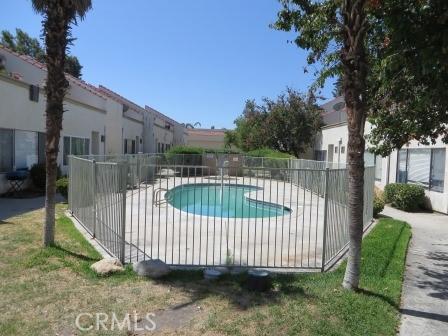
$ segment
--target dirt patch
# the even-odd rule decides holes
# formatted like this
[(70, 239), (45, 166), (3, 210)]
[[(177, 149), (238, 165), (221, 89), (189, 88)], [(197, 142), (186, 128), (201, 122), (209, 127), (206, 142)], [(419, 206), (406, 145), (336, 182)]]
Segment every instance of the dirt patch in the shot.
[(202, 307), (194, 303), (188, 302), (188, 303), (177, 305), (163, 310), (159, 310), (153, 313), (155, 315), (150, 317), (150, 320), (143, 318), (136, 324), (136, 327), (130, 335), (146, 335), (150, 329), (154, 327), (153, 332), (162, 332), (175, 331), (187, 327), (191, 322), (194, 319), (204, 312)]

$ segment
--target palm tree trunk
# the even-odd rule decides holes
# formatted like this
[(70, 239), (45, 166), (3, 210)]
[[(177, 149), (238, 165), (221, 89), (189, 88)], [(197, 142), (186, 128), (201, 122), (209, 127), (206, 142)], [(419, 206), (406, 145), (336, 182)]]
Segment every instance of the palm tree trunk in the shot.
[(64, 98), (68, 85), (64, 72), (65, 63), (70, 21), (73, 16), (73, 10), (67, 7), (67, 2), (63, 1), (48, 1), (45, 12), (44, 27), (46, 50), (47, 77), (46, 82), (46, 180), (45, 221), (43, 239), (44, 246), (51, 246), (54, 242), (55, 214), (55, 201), (57, 170), (57, 159), (59, 151), (60, 132), (62, 128), (63, 106)]
[(343, 84), (348, 120), (348, 131), (349, 135), (348, 144), (348, 207), (349, 229), (349, 248), (347, 265), (343, 283), (344, 288), (356, 290), (359, 285), (361, 262), (361, 249), (363, 226), (364, 182), (364, 153), (365, 147), (364, 130), (366, 115), (366, 85), (367, 63), (364, 41), (366, 28), (365, 7), (366, 0), (344, 0), (342, 8), (344, 45), (342, 49), (341, 58), (343, 66)]

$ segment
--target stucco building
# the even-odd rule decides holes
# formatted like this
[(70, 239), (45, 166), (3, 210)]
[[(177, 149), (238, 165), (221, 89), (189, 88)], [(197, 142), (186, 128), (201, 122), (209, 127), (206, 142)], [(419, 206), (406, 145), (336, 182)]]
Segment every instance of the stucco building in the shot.
[[(419, 144), (414, 140), (399, 150), (395, 150), (387, 157), (380, 157), (366, 152), (365, 161), (375, 164), (376, 185), (381, 188), (390, 183), (400, 182), (417, 184), (423, 186), (427, 197), (433, 210), (448, 214), (448, 163), (446, 156), (448, 146), (439, 139), (436, 144), (427, 146)], [(321, 106), (324, 110), (323, 119), (325, 125), (322, 129), (320, 135), (316, 141), (314, 151), (314, 159), (333, 162), (345, 163), (347, 156), (347, 144), (348, 140), (347, 117), (343, 97), (339, 97)], [(370, 131), (372, 126), (367, 122), (365, 129), (367, 135)]]
[(198, 147), (209, 149), (223, 149), (225, 146), (225, 141), (224, 141), (226, 129), (205, 129), (196, 128), (192, 129), (186, 129), (187, 135), (187, 141), (188, 145)]
[[(71, 154), (82, 155), (86, 154), (101, 155), (106, 154), (163, 152), (174, 145), (185, 143), (185, 128), (179, 123), (150, 107), (141, 107), (104, 86), (97, 87), (68, 75), (69, 87), (64, 103), (64, 116), (59, 149), (58, 164), (63, 172), (67, 171), (68, 162), (67, 156)], [(18, 169), (29, 168), (36, 163), (45, 161), (45, 110), (46, 98), (44, 92), (46, 73), (46, 67), (29, 56), (20, 55), (0, 45), (0, 59), (3, 69), (0, 73), (0, 194), (8, 190), (9, 184), (5, 179), (6, 173)]]

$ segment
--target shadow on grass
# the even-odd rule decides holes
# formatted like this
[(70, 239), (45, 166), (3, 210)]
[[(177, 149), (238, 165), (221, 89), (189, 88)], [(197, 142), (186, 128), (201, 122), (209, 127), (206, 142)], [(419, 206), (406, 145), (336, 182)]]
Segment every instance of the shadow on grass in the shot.
[(396, 252), (398, 243), (399, 243), (404, 232), (405, 227), (403, 224), (399, 232), (394, 241), (393, 246), (389, 251), (389, 253), (386, 259), (387, 261), (383, 266), (380, 271), (380, 273), (379, 273), (381, 277), (384, 277), (389, 266)]
[(52, 248), (57, 250), (63, 253), (63, 254), (68, 255), (75, 258), (83, 261), (94, 262), (98, 261), (100, 259), (90, 257), (83, 254), (80, 254), (69, 250), (57, 244), (55, 244), (51, 246)]
[(379, 298), (380, 299), (396, 309), (397, 310), (401, 309), (400, 308), (391, 298), (382, 294), (378, 293), (365, 289), (360, 288), (357, 292), (364, 295), (371, 297)]
[(218, 297), (226, 300), (232, 304), (236, 309), (245, 310), (251, 307), (257, 306), (270, 305), (281, 302), (287, 296), (288, 300), (299, 297), (307, 299), (312, 296), (307, 294), (302, 287), (298, 286), (295, 275), (272, 275), (272, 286), (271, 290), (264, 292), (258, 292), (251, 290), (247, 287), (247, 283), (248, 275), (245, 273), (236, 275), (230, 274), (224, 275), (220, 280), (210, 281), (203, 279), (203, 272), (199, 270), (192, 271), (178, 270), (174, 270), (171, 274), (157, 282), (161, 284), (177, 288), (189, 293), (191, 299), (187, 302), (173, 308), (178, 309), (195, 303), (209, 297)]

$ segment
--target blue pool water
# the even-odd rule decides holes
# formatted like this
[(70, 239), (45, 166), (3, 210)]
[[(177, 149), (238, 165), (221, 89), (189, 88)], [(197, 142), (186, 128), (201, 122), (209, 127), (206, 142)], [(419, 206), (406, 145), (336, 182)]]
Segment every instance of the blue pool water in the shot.
[(187, 184), (173, 188), (166, 193), (165, 197), (170, 205), (180, 210), (199, 215), (232, 218), (257, 218), (288, 215), (291, 210), (280, 205), (247, 198), (245, 194), (261, 188), (244, 185), (224, 185), (221, 190), (221, 184)]

